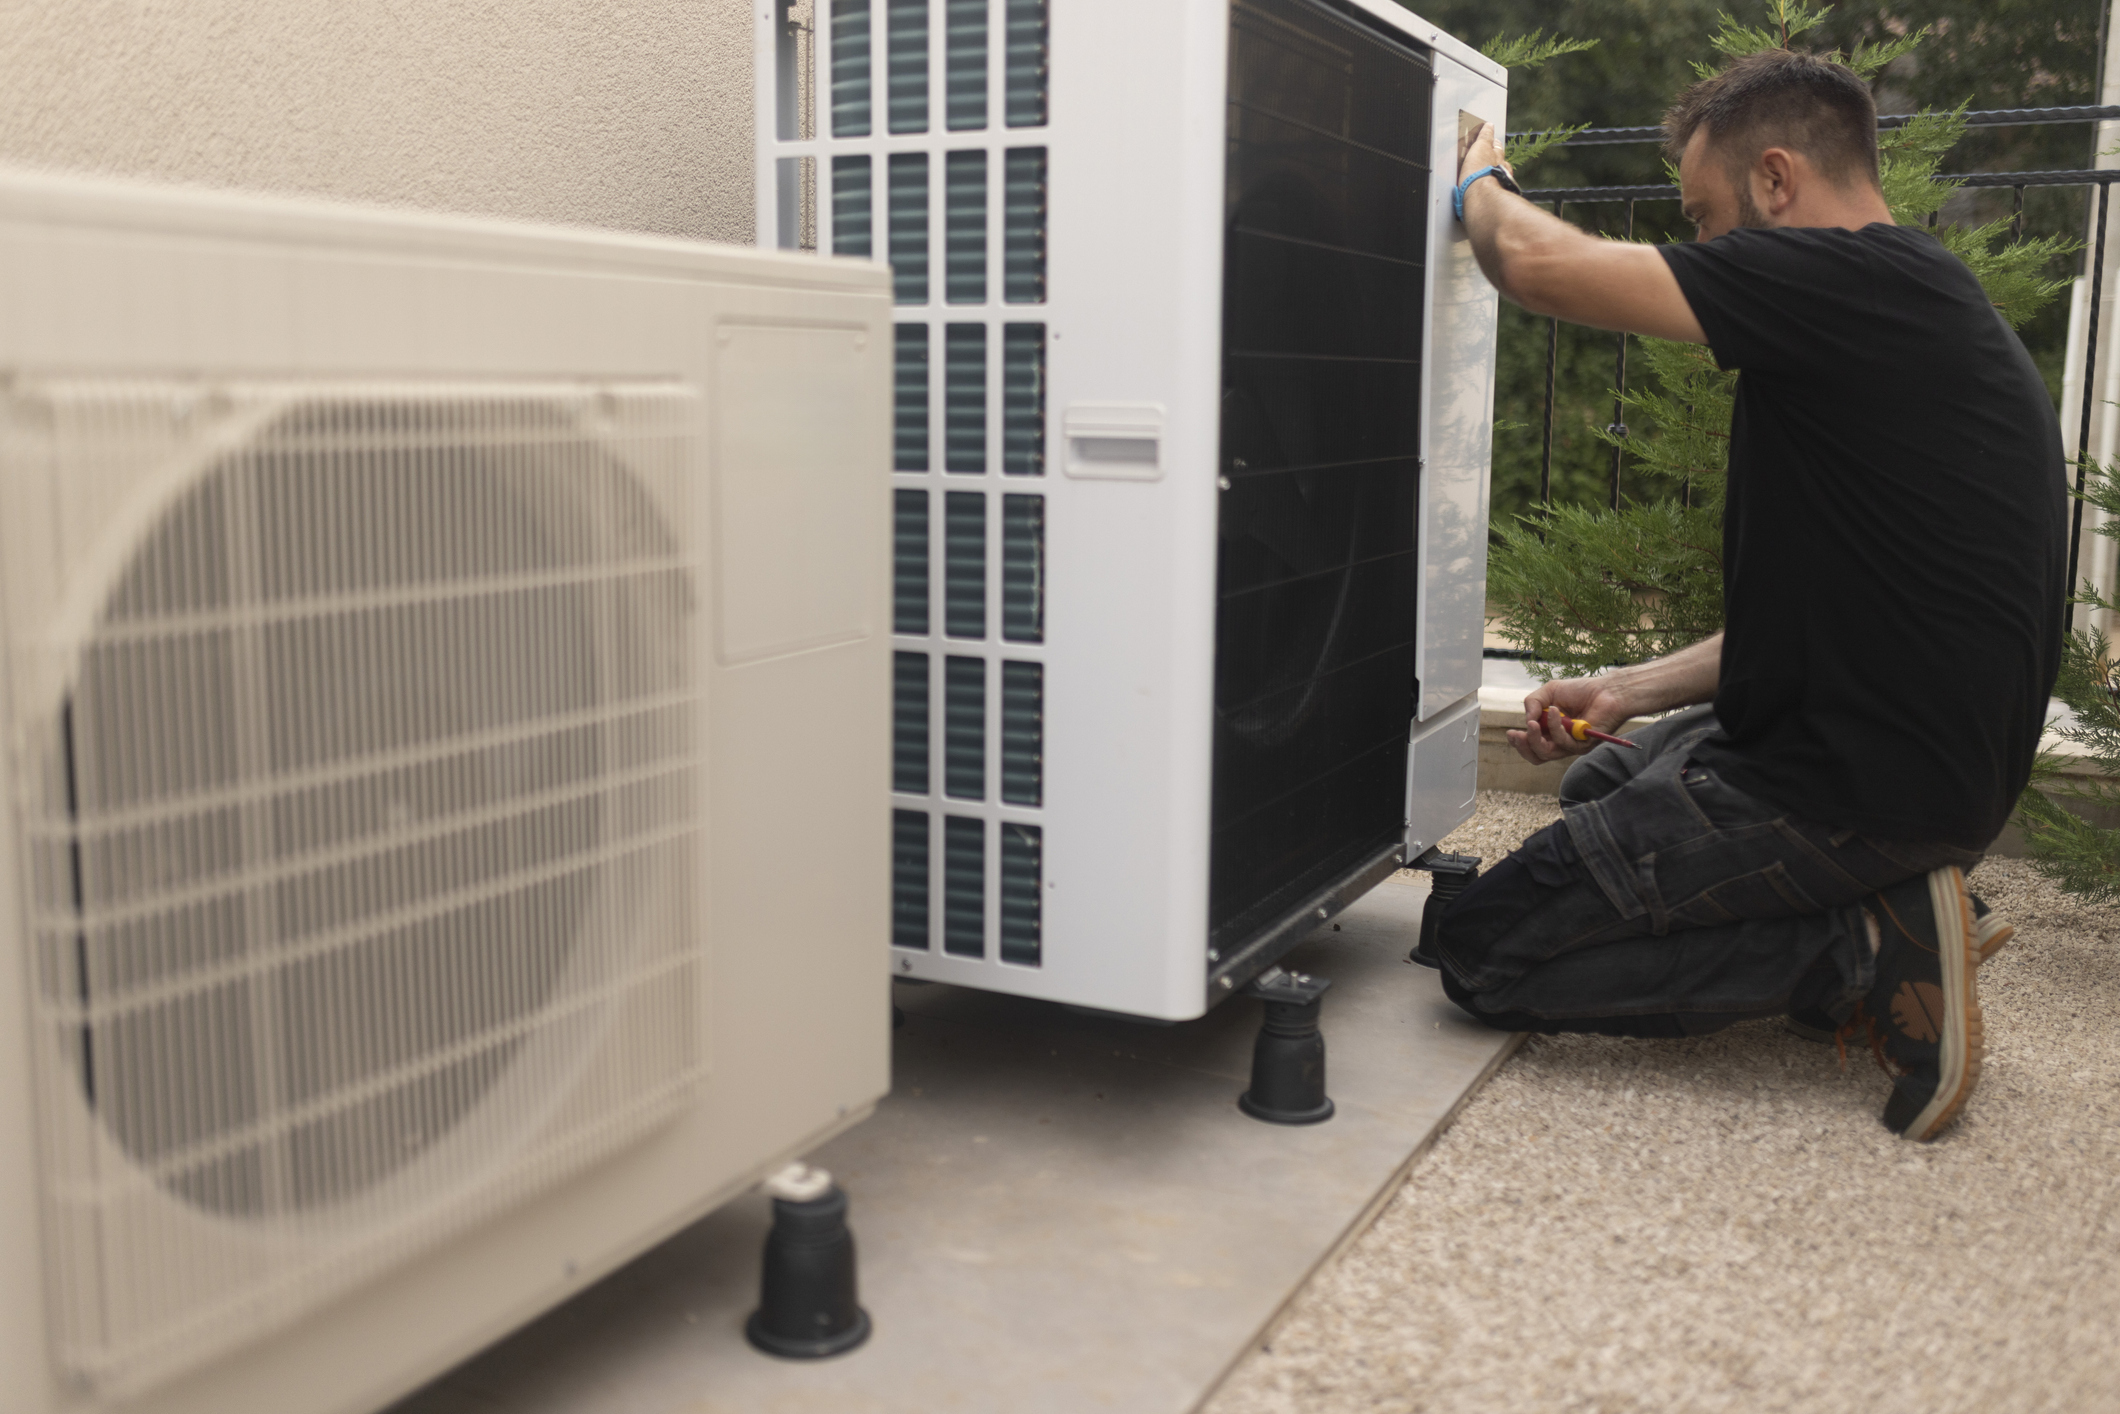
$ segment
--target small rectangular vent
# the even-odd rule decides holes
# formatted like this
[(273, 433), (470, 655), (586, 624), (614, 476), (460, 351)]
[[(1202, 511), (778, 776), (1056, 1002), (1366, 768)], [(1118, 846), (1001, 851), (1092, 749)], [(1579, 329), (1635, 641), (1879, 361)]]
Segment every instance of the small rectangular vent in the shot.
[(1042, 720), (1043, 664), (1035, 662), (1005, 661), (1001, 664), (1000, 797), (1005, 804), (1033, 807), (1042, 806)]
[(985, 821), (979, 818), (945, 816), (944, 891), (944, 948), (949, 954), (964, 956), (983, 956), (985, 951)]
[(916, 489), (897, 489), (894, 498), (894, 577), (893, 626), (895, 634), (921, 636), (929, 633), (930, 610), (929, 555), (930, 525), (929, 497), (925, 491)]
[(894, 272), (894, 299), (899, 304), (923, 304), (928, 301), (929, 239), (929, 168), (928, 153), (891, 153), (888, 165), (889, 258)]
[(1000, 864), (1000, 955), (1003, 962), (1028, 966), (1040, 966), (1042, 959), (1042, 897), (1041, 893), (1042, 829), (1038, 826), (1004, 822), (999, 827), (1001, 849)]
[(924, 950), (929, 948), (930, 848), (929, 815), (922, 811), (893, 810), (892, 891), (892, 942), (895, 947)]
[(929, 422), (929, 328), (924, 324), (900, 324), (895, 326), (894, 470), (915, 472), (928, 470), (930, 453)]
[(888, 128), (891, 133), (922, 133), (928, 130), (929, 58), (928, 0), (887, 0)]
[(987, 127), (988, 0), (946, 0), (946, 127), (953, 131), (977, 130)]
[(945, 499), (945, 633), (952, 638), (978, 639), (986, 637), (986, 497), (980, 492), (948, 492)]
[(986, 383), (987, 325), (955, 322), (945, 327), (945, 470), (954, 473), (982, 473), (986, 471), (987, 391)]
[(945, 298), (951, 304), (978, 304), (986, 301), (988, 160), (985, 150), (947, 152), (945, 159)]
[(1008, 493), (1003, 499), (1002, 550), (1002, 637), (1010, 642), (1042, 643), (1044, 528), (1044, 497), (1036, 495)]
[(1007, 0), (1005, 45), (1006, 125), (1013, 128), (1042, 126), (1046, 123), (1049, 58), (1047, 0)]
[[(954, 799), (981, 800), (985, 798), (985, 774), (986, 664), (984, 658), (948, 656), (945, 665), (945, 793)], [(925, 750), (923, 745), (922, 777), (925, 781)]]
[(1043, 303), (1046, 297), (1046, 190), (1047, 148), (1009, 148), (1004, 155), (1004, 301), (1008, 303)]
[(923, 795), (929, 792), (929, 724), (930, 710), (929, 657), (924, 653), (896, 652), (894, 658), (893, 717), (893, 789), (896, 793)]
[(1013, 323), (1003, 326), (1003, 472), (1010, 475), (1042, 475), (1044, 470), (1045, 421), (1045, 326), (1041, 323)]
[(832, 133), (835, 138), (869, 136), (872, 123), (871, 37), (870, 0), (834, 0), (831, 25), (830, 82)]
[(832, 251), (834, 255), (867, 258), (872, 255), (872, 164), (868, 155), (834, 156), (832, 163)]

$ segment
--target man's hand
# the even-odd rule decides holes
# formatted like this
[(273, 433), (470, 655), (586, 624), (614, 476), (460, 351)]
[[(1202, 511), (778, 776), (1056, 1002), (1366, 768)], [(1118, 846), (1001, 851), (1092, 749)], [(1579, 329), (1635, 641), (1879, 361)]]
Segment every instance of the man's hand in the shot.
[(1525, 727), (1507, 732), (1507, 739), (1525, 759), (1537, 765), (1585, 754), (1599, 743), (1574, 741), (1559, 718), (1563, 715), (1582, 719), (1598, 730), (1613, 733), (1634, 714), (1624, 696), (1609, 677), (1561, 679), (1543, 685), (1525, 699)]
[(1489, 166), (1499, 166), (1514, 179), (1513, 167), (1505, 160), (1502, 149), (1498, 144), (1498, 135), (1492, 123), (1482, 123), (1474, 132), (1460, 139), (1457, 183), (1461, 183), (1471, 173)]
[(1584, 754), (1598, 743), (1573, 741), (1559, 721), (1559, 714), (1581, 719), (1598, 730), (1614, 733), (1629, 719), (1713, 700), (1718, 688), (1723, 635), (1719, 633), (1662, 658), (1609, 671), (1593, 678), (1561, 679), (1546, 684), (1525, 698), (1525, 728), (1508, 731), (1508, 740), (1528, 761), (1539, 764)]

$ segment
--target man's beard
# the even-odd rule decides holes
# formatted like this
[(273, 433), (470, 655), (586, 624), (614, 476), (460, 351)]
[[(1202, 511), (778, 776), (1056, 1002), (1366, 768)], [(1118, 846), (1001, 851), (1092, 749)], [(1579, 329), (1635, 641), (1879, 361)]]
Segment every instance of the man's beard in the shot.
[(1737, 209), (1736, 228), (1765, 229), (1770, 228), (1770, 223), (1752, 201), (1749, 190), (1749, 180), (1743, 180), (1736, 185)]

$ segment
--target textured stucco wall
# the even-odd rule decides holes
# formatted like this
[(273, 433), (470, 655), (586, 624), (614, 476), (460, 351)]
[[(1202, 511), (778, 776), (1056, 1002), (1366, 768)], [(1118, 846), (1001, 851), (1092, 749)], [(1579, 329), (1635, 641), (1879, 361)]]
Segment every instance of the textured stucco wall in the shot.
[(752, 241), (750, 11), (742, 0), (0, 0), (0, 162), (662, 233), (744, 243)]

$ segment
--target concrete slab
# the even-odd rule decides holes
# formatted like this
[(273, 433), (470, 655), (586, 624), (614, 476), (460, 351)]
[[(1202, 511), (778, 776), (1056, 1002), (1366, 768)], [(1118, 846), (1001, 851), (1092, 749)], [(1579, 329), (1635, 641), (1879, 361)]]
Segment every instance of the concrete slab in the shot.
[(943, 986), (895, 989), (908, 1021), (897, 1035), (894, 1090), (874, 1117), (812, 1156), (847, 1186), (874, 1336), (860, 1351), (818, 1364), (781, 1363), (753, 1352), (740, 1333), (754, 1297), (768, 1206), (756, 1194), (731, 1204), (397, 1406), (393, 1414), (953, 1414), (1183, 1413), (1197, 1405), (1315, 1267), (1355, 1233), (1467, 1096), (1505, 1058), (1516, 1039), (1467, 1023), (1442, 997), (1433, 972), (1405, 963), (1427, 889), (1394, 879), (1291, 954), (1289, 965), (1334, 979), (1323, 1008), (1334, 1119), (1304, 1129), (1261, 1125), (1238, 1112), (1259, 1008), (1239, 998), (1196, 1022), (1162, 1028)]

